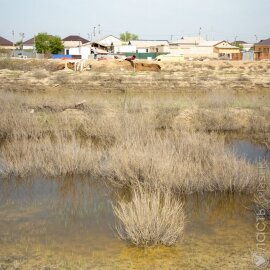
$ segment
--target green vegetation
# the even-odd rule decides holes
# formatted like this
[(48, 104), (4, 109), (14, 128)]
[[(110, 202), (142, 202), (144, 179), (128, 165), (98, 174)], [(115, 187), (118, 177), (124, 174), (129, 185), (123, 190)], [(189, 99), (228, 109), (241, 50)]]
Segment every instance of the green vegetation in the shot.
[(35, 38), (35, 43), (36, 49), (38, 53), (49, 53), (56, 54), (63, 51), (64, 47), (62, 43), (62, 41), (60, 37), (56, 36), (52, 36), (46, 33), (39, 33)]
[(126, 31), (126, 32), (120, 34), (120, 38), (122, 41), (129, 42), (131, 40), (136, 40), (138, 39), (138, 35), (130, 33), (131, 32)]

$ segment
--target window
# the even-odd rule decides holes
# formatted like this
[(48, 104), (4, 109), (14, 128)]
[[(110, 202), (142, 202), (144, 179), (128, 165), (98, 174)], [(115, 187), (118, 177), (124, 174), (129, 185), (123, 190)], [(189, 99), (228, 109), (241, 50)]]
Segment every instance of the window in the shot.
[(146, 53), (150, 52), (149, 51), (149, 49), (146, 49)]
[(67, 48), (66, 53), (66, 55), (69, 55), (69, 50)]

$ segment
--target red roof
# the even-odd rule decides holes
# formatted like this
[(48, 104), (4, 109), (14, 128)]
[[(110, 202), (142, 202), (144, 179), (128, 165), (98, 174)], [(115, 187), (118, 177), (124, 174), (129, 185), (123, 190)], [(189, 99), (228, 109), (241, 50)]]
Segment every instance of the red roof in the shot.
[(67, 37), (62, 40), (63, 41), (81, 41), (83, 45), (84, 44), (89, 42), (89, 41), (77, 35), (71, 35)]
[(13, 43), (10, 41), (0, 36), (0, 46), (13, 46)]

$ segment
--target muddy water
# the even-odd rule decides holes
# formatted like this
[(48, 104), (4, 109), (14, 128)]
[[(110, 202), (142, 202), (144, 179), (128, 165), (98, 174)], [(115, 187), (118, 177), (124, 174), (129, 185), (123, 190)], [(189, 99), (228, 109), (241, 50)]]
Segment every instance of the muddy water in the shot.
[[(162, 247), (150, 249), (139, 249), (119, 240), (115, 235), (114, 230), (115, 221), (110, 203), (114, 196), (112, 192), (101, 183), (97, 183), (90, 179), (64, 179), (51, 180), (39, 178), (32, 180), (1, 180), (0, 185), (0, 269), (255, 269), (252, 260), (252, 251), (256, 249), (255, 228), (256, 222), (254, 212), (250, 210), (252, 206), (252, 197), (244, 195), (195, 195), (184, 198), (187, 221), (184, 237), (174, 248)], [(267, 243), (270, 251), (270, 243), (268, 239)]]

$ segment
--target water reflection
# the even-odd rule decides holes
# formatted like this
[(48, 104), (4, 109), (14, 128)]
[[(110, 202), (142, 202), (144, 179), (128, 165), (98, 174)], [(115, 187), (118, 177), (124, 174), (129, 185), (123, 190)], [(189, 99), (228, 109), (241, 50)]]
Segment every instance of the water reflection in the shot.
[[(161, 247), (150, 249), (139, 249), (120, 241), (115, 235), (113, 229), (115, 222), (111, 207), (110, 201), (116, 198), (110, 189), (101, 182), (85, 178), (47, 179), (40, 178), (24, 180), (12, 179), (0, 181), (0, 263), (14, 267), (15, 259), (20, 255), (19, 266), (23, 269), (33, 269), (34, 265), (38, 265), (43, 268), (49, 265), (54, 269), (179, 269), (234, 269), (238, 266), (242, 269), (247, 269), (251, 266), (250, 257), (250, 249), (255, 245), (254, 230), (255, 219), (253, 212), (249, 210), (252, 203), (250, 196), (244, 195), (220, 194), (199, 194), (183, 197), (188, 222), (185, 231), (183, 241), (173, 248)], [(129, 192), (125, 189), (121, 195)]]
[(228, 150), (233, 152), (238, 158), (243, 158), (252, 163), (253, 164), (255, 164), (259, 162), (266, 161), (270, 166), (270, 150), (266, 148), (259, 145), (253, 143), (247, 140), (242, 140), (236, 139), (231, 141), (228, 145)]

